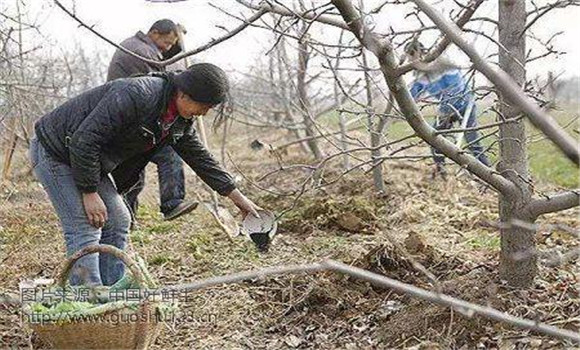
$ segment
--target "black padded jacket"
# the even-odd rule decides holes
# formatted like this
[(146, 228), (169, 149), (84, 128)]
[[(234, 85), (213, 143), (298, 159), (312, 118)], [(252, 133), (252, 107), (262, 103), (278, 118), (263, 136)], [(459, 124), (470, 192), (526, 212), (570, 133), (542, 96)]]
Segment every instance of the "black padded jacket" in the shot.
[(161, 116), (167, 109), (168, 102), (176, 91), (168, 77), (157, 72), (157, 75), (115, 80), (90, 90), (66, 102), (41, 118), (35, 125), (36, 134), (39, 140), (53, 158), (71, 166), (77, 188), (84, 193), (95, 192), (102, 177), (112, 173), (119, 192), (124, 194), (138, 181), (139, 174), (149, 161), (154, 152), (166, 145), (173, 147), (178, 154), (196, 173), (202, 180), (221, 195), (227, 195), (236, 188), (233, 179), (219, 164), (201, 143), (193, 126), (193, 121), (180, 117), (170, 126), (168, 136), (161, 141)]

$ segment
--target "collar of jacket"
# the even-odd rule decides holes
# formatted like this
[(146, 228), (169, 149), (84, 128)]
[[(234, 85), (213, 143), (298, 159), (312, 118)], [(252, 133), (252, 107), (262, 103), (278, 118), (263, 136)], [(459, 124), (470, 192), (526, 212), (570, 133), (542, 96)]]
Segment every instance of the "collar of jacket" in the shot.
[(141, 31), (138, 31), (135, 35), (135, 37), (154, 49), (159, 60), (162, 60), (163, 58), (162, 52), (159, 49), (150, 37), (146, 34)]
[[(167, 111), (169, 107), (170, 103), (176, 92), (175, 86), (172, 79), (173, 73), (169, 72), (151, 72), (147, 74), (149, 76), (161, 78), (164, 80), (163, 85), (163, 90), (162, 95), (157, 105), (157, 111), (158, 116), (153, 124), (151, 124), (147, 127), (152, 129), (157, 139), (161, 139), (162, 133), (162, 117)], [(179, 115), (176, 120), (180, 118)]]
[(168, 72), (151, 72), (147, 74), (150, 76), (162, 78), (164, 82), (162, 97), (158, 106), (161, 115), (165, 114), (174, 95), (175, 95), (176, 91), (175, 85), (173, 81), (173, 77), (174, 73)]

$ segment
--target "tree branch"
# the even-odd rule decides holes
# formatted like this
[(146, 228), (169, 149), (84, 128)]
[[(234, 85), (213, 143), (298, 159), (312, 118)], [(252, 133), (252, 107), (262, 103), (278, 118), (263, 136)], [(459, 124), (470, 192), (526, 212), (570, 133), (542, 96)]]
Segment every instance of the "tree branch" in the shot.
[[(442, 39), (421, 59), (422, 62), (427, 63), (434, 61), (438, 57), (439, 57), (452, 42), (448, 36), (444, 35)], [(462, 28), (465, 24), (469, 22), (471, 18), (477, 9), (485, 0), (474, 0), (464, 8), (458, 19), (455, 23), (458, 28)], [(397, 70), (397, 74), (402, 75), (414, 69), (414, 65), (411, 63), (401, 66)]]
[(558, 338), (570, 340), (576, 342), (580, 342), (580, 335), (576, 332), (559, 328), (533, 320), (525, 319), (513, 316), (492, 308), (472, 303), (440, 293), (427, 290), (375, 273), (332, 260), (327, 260), (320, 263), (269, 267), (257, 270), (244, 271), (232, 274), (204, 279), (187, 284), (164, 287), (161, 291), (171, 291), (188, 292), (223, 284), (237, 283), (252, 279), (261, 279), (271, 275), (313, 273), (328, 271), (336, 272), (369, 282), (380, 287), (389, 288), (413, 297), (458, 310), (467, 317), (478, 315), (519, 328), (531, 330)]
[(579, 165), (580, 161), (580, 151), (579, 146), (575, 140), (564, 130), (546, 113), (537, 106), (529, 99), (518, 85), (502, 70), (496, 70), (483, 58), (476, 51), (462, 36), (461, 30), (457, 26), (446, 19), (436, 10), (430, 5), (423, 0), (411, 0), (420, 7), (420, 8), (447, 36), (451, 40), (470, 57), (475, 67), (491, 81), (497, 88), (505, 96), (513, 103), (522, 109), (534, 126), (541, 130), (553, 142), (557, 145), (560, 149), (574, 164)]
[(482, 306), (464, 301), (444, 294), (428, 291), (369, 271), (354, 267), (333, 260), (329, 260), (322, 263), (322, 265), (327, 267), (334, 271), (338, 272), (368, 281), (376, 285), (392, 289), (420, 299), (426, 300), (437, 304), (453, 308), (460, 311), (469, 317), (474, 314), (478, 314), (494, 320), (506, 323), (516, 327), (533, 330), (560, 338), (568, 339), (576, 342), (580, 342), (580, 334), (577, 332), (561, 329), (534, 321), (520, 318), (512, 316), (492, 308)]
[(401, 76), (396, 74), (397, 65), (394, 53), (389, 43), (380, 41), (365, 26), (353, 5), (347, 0), (333, 0), (334, 5), (338, 8), (344, 19), (351, 29), (351, 31), (363, 45), (377, 56), (385, 79), (403, 114), (410, 125), (421, 138), (458, 164), (489, 184), (500, 192), (506, 194), (513, 193), (516, 189), (513, 183), (482, 163), (471, 155), (457, 147), (444, 137), (436, 134), (436, 130), (431, 127), (424, 119)]
[(537, 216), (548, 213), (561, 211), (562, 210), (569, 209), (580, 205), (580, 189), (576, 189), (568, 192), (558, 194), (544, 198), (540, 199), (535, 199), (528, 205), (528, 209), (533, 215)]
[(329, 16), (319, 16), (313, 13), (307, 12), (299, 14), (288, 9), (282, 6), (274, 4), (270, 2), (264, 2), (257, 6), (246, 0), (235, 0), (239, 3), (246, 7), (256, 10), (265, 9), (269, 12), (285, 16), (293, 17), (297, 17), (304, 20), (314, 20), (318, 22), (331, 25), (340, 28), (348, 30), (348, 26), (344, 24), (341, 20), (333, 18)]
[(68, 15), (81, 25), (80, 26), (85, 28), (106, 42), (127, 54), (128, 54), (144, 62), (155, 65), (160, 67), (164, 67), (174, 63), (184, 58), (197, 54), (206, 50), (231, 38), (239, 33), (261, 17), (267, 12), (265, 8), (258, 8), (257, 12), (249, 18), (242, 24), (223, 36), (216, 39), (213, 39), (207, 43), (197, 48), (177, 55), (169, 59), (161, 61), (153, 60), (143, 57), (119, 45), (93, 29), (93, 26), (89, 26), (86, 24), (57, 0), (54, 0), (55, 4), (60, 8)]

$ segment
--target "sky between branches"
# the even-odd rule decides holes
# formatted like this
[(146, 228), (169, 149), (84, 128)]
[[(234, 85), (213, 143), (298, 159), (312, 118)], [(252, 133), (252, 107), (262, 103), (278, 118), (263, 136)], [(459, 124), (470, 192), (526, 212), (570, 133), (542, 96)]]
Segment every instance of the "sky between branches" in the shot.
[[(139, 30), (146, 31), (155, 20), (162, 18), (169, 18), (184, 25), (188, 30), (185, 40), (188, 48), (193, 48), (225, 33), (217, 25), (233, 28), (241, 23), (211, 7), (207, 1), (191, 0), (175, 3), (151, 3), (144, 0), (62, 0), (63, 4), (69, 8), (74, 9), (78, 16), (88, 24), (94, 25), (96, 30), (118, 43)], [(560, 57), (550, 57), (531, 63), (528, 67), (528, 76), (546, 76), (549, 70), (567, 77), (580, 75), (580, 47), (578, 19), (580, 15), (580, 7), (570, 7), (564, 10), (556, 10), (538, 21), (532, 29), (533, 33), (542, 39), (546, 39), (556, 32), (565, 32), (554, 41), (556, 50), (568, 52)], [(84, 28), (79, 28), (73, 20), (56, 7), (51, 0), (24, 0), (23, 10), (40, 25), (40, 31), (43, 35), (42, 44), (44, 49), (50, 47), (53, 52), (61, 48), (68, 49), (80, 44), (87, 52), (104, 51), (107, 61), (115, 49)], [(195, 56), (194, 60), (212, 62), (231, 70), (244, 70), (255, 64), (269, 47), (268, 43), (273, 36), (271, 32), (256, 28), (248, 28), (242, 33), (210, 50)], [(417, 26), (417, 21), (406, 20), (404, 16), (409, 7), (404, 6), (391, 6), (371, 18), (378, 32), (387, 32), (389, 25), (399, 30)], [(218, 0), (211, 2), (236, 15), (252, 13), (232, 0)], [(335, 43), (338, 31), (330, 30), (325, 26), (312, 29), (312, 34), (319, 40), (327, 39)], [(484, 3), (475, 16), (486, 16), (497, 18), (497, 2), (492, 0)], [(474, 41), (480, 53), (488, 55), (497, 51), (496, 45), (481, 37)], [(449, 51), (453, 59), (464, 65), (468, 64), (468, 59), (453, 46)], [(444, 12), (456, 7), (451, 0), (432, 1)], [(14, 14), (14, 0), (3, 0), (0, 9)], [(469, 28), (492, 32), (490, 25), (474, 23)], [(432, 31), (422, 36), (425, 41), (435, 40), (437, 32)], [(365, 0), (365, 8), (370, 9), (381, 1)], [(538, 53), (538, 45), (532, 40), (528, 40), (528, 47)], [(31, 33), (34, 37), (28, 45), (37, 45), (40, 41), (37, 34)], [(313, 1), (319, 5), (327, 1)], [(470, 41), (474, 40), (474, 35), (469, 35)], [(547, 2), (542, 0), (535, 3), (541, 4)]]

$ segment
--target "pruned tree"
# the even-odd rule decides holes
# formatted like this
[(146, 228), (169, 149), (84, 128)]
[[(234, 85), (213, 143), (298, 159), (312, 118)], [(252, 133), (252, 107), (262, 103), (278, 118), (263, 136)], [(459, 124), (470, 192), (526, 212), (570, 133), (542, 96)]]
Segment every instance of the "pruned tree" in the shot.
[[(506, 70), (497, 69), (464, 38), (461, 27), (470, 21), (483, 0), (472, 0), (467, 4), (462, 4), (455, 23), (449, 21), (440, 12), (423, 0), (411, 0), (416, 7), (415, 16), (425, 15), (433, 22), (433, 28), (442, 31), (442, 37), (429, 51), (424, 62), (413, 62), (409, 65), (403, 65), (398, 62), (395, 46), (389, 35), (377, 35), (364, 20), (366, 13), (352, 4), (350, 0), (335, 0), (317, 7), (294, 9), (278, 2), (264, 2), (257, 4), (243, 0), (236, 0), (241, 4), (256, 11), (251, 17), (244, 19), (240, 27), (216, 41), (226, 40), (248, 26), (258, 26), (255, 22), (267, 13), (290, 18), (300, 25), (297, 35), (288, 34), (288, 28), (281, 30), (276, 25), (269, 28), (281, 35), (294, 37), (299, 44), (296, 89), (306, 124), (320, 130), (307, 104), (306, 81), (298, 76), (305, 73), (309, 62), (308, 48), (302, 45), (308, 42), (311, 46), (328, 44), (314, 41), (306, 37), (307, 30), (316, 22), (350, 31), (363, 48), (374, 55), (379, 64), (378, 70), (384, 79), (397, 106), (396, 111), (415, 132), (398, 140), (370, 146), (357, 140), (359, 147), (353, 147), (348, 150), (336, 145), (328, 138), (333, 133), (317, 135), (308, 134), (304, 141), (309, 142), (324, 136), (339, 152), (322, 158), (314, 165), (299, 166), (308, 170), (313, 177), (327, 163), (338, 156), (364, 151), (372, 153), (416, 136), (426, 143), (494, 189), (499, 193), (502, 241), (501, 274), (513, 286), (530, 286), (537, 271), (536, 260), (537, 253), (533, 239), (534, 225), (537, 216), (578, 206), (580, 190), (567, 191), (554, 195), (536, 196), (531, 189), (525, 154), (525, 131), (519, 114), (523, 115), (550, 140), (577, 166), (580, 161), (580, 151), (577, 143), (547, 112), (528, 97), (523, 89), (523, 82), (525, 78), (524, 33), (538, 17), (526, 23), (525, 9), (520, 1), (500, 0), (503, 13), (500, 17), (500, 51), (507, 51), (500, 55), (500, 66)], [(402, 75), (418, 64), (424, 64), (436, 59), (452, 42), (469, 57), (474, 68), (492, 83), (500, 96), (499, 121), (481, 128), (500, 127), (500, 159), (497, 169), (487, 166), (446, 138), (445, 134), (467, 131), (465, 128), (445, 131), (436, 130), (428, 124), (406, 85)], [(371, 156), (371, 160), (361, 160), (354, 168), (365, 166), (375, 167), (379, 164), (376, 157)], [(543, 16), (546, 10), (566, 5), (567, 1), (558, 1), (558, 5), (535, 9), (532, 13)], [(419, 143), (402, 146), (385, 156), (380, 156), (381, 160), (395, 158), (394, 154)], [(294, 193), (304, 194), (307, 178)], [(352, 95), (345, 93), (348, 99), (361, 105)], [(370, 13), (376, 13), (389, 2), (385, 2)], [(372, 99), (372, 94), (367, 93), (367, 105)], [(513, 69), (514, 62), (518, 62), (520, 68)], [(183, 55), (193, 54), (199, 50), (194, 50)], [(427, 157), (420, 155), (416, 159), (422, 159)], [(366, 80), (368, 87), (371, 79)]]
[[(543, 198), (533, 197), (529, 185), (525, 151), (525, 130), (518, 114), (523, 112), (528, 119), (562, 150), (565, 155), (577, 165), (580, 158), (578, 144), (554, 120), (525, 95), (521, 81), (525, 76), (525, 70), (516, 71), (510, 70), (511, 63), (506, 62), (507, 57), (513, 62), (513, 52), (505, 53), (500, 60), (500, 64), (506, 71), (493, 68), (463, 37), (460, 28), (446, 19), (430, 5), (422, 0), (412, 1), (443, 33), (443, 39), (431, 49), (428, 59), (435, 59), (450, 43), (454, 43), (467, 54), (476, 69), (492, 82), (501, 95), (502, 106), (499, 115), (501, 160), (497, 170), (486, 166), (448, 140), (428, 124), (410, 93), (401, 75), (410, 68), (398, 64), (393, 44), (386, 38), (377, 36), (364, 22), (364, 17), (349, 0), (333, 0), (332, 4), (337, 8), (344, 21), (339, 21), (334, 17), (317, 14), (312, 11), (292, 11), (276, 4), (264, 3), (259, 7), (239, 0), (237, 1), (252, 8), (264, 10), (284, 16), (290, 16), (307, 21), (314, 21), (350, 30), (363, 46), (378, 59), (381, 71), (402, 115), (420, 138), (462, 167), (495, 189), (500, 195), (502, 245), (501, 274), (513, 286), (529, 286), (537, 272), (535, 243), (533, 239), (533, 224), (539, 215), (573, 207), (579, 205), (579, 190), (574, 190)], [(509, 24), (501, 28), (500, 40), (511, 40), (506, 47), (515, 49), (515, 59), (526, 60), (517, 56), (525, 47), (521, 34), (525, 27), (525, 10), (520, 8), (522, 1), (501, 1), (503, 12), (500, 22), (508, 20)], [(466, 23), (481, 1), (472, 1), (464, 7), (464, 12), (457, 24)], [(515, 10), (509, 3), (518, 3)], [(517, 80), (510, 78), (507, 74), (513, 74)], [(521, 11), (524, 15), (522, 24)]]
[(80, 45), (76, 45), (73, 49), (54, 52), (46, 49), (42, 50), (39, 45), (31, 45), (32, 38), (39, 38), (42, 33), (39, 25), (30, 20), (35, 17), (31, 10), (22, 6), (22, 0), (16, 0), (12, 3), (7, 4), (7, 8), (0, 8), (4, 21), (0, 21), (0, 138), (3, 150), (0, 165), (1, 170), (0, 181), (9, 180), (15, 168), (13, 165), (15, 156), (21, 156), (21, 150), (26, 149), (34, 133), (33, 128), (34, 122), (47, 111), (61, 103), (68, 98), (97, 85), (104, 80), (104, 70), (106, 66), (100, 53), (88, 55)]

